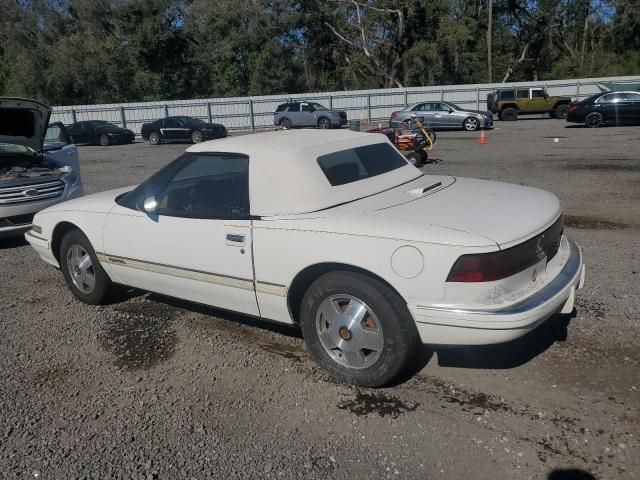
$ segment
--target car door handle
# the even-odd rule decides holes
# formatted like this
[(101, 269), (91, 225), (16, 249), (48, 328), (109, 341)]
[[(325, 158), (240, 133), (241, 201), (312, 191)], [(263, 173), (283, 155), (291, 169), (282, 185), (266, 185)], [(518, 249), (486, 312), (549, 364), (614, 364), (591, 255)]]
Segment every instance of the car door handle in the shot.
[(226, 234), (226, 241), (227, 245), (239, 246), (243, 246), (245, 243), (245, 235), (239, 234)]

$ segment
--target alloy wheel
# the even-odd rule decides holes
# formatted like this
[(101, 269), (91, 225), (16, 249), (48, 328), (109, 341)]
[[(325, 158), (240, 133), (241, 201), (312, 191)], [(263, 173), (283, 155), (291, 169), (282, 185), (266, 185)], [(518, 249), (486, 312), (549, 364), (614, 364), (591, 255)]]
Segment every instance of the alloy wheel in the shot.
[(88, 294), (94, 290), (96, 281), (95, 270), (89, 253), (80, 244), (72, 244), (67, 251), (66, 260), (68, 271), (75, 287), (83, 293)]
[(384, 337), (381, 324), (373, 311), (362, 300), (350, 295), (342, 294), (329, 296), (320, 304), (316, 316), (316, 328), (321, 344), (332, 359), (341, 364), (350, 368), (359, 369), (370, 367), (380, 358), (384, 344)]
[(474, 118), (469, 118), (465, 120), (464, 125), (465, 130), (469, 131), (473, 131), (477, 129), (479, 125), (478, 124), (478, 120)]

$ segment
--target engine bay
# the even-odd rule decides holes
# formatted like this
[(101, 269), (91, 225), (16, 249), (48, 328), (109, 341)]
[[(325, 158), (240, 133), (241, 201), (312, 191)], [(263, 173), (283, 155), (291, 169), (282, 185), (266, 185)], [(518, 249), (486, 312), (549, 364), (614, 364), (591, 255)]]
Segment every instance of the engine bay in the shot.
[(0, 155), (0, 182), (9, 182), (16, 180), (45, 176), (60, 176), (65, 172), (64, 167), (60, 168), (56, 163), (38, 154), (33, 154), (32, 156), (24, 155), (5, 157)]

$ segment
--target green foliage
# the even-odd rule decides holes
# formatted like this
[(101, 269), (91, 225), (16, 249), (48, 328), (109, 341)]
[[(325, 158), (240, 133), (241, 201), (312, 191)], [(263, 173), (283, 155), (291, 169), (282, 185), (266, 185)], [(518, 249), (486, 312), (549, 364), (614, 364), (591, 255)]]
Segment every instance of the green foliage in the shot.
[[(640, 74), (640, 0), (243, 0), (0, 0), (0, 94), (36, 98), (54, 104), (75, 104), (291, 93), (311, 91), (488, 82), (487, 29), (492, 19), (493, 81), (627, 75)], [(488, 17), (489, 1), (494, 14)]]

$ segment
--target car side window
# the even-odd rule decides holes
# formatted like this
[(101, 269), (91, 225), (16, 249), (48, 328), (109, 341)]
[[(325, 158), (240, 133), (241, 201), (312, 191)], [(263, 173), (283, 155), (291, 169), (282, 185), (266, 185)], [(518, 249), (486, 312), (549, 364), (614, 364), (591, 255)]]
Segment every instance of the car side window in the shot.
[(500, 99), (503, 100), (507, 100), (514, 99), (514, 91), (510, 90), (500, 91)]
[(517, 98), (522, 99), (530, 98), (529, 97), (529, 91), (527, 90), (517, 90)]
[(623, 93), (624, 100), (628, 102), (640, 102), (640, 93), (627, 92), (629, 93)]
[(57, 142), (66, 144), (68, 141), (66, 134), (60, 126), (59, 124), (50, 124), (47, 129), (45, 137), (45, 142)]
[(437, 111), (447, 112), (449, 111), (449, 107), (445, 104), (441, 103), (434, 104), (436, 112)]
[(300, 111), (300, 107), (299, 104), (291, 104), (288, 109), (288, 112), (296, 112)]
[(414, 109), (414, 111), (431, 111), (432, 109), (432, 104), (428, 103), (418, 104)]
[(164, 124), (165, 128), (176, 128), (180, 127), (181, 123), (179, 119), (173, 118), (167, 118), (164, 120)]
[(533, 89), (532, 92), (532, 98), (544, 98), (545, 95), (544, 90), (540, 89)]
[(209, 154), (187, 154), (174, 175), (156, 197), (158, 204), (158, 215), (189, 218), (210, 219), (246, 219), (250, 217), (249, 204), (248, 157), (241, 155), (207, 153)]
[(313, 108), (308, 104), (301, 104), (301, 111), (304, 112), (312, 112), (313, 110)]
[(624, 100), (623, 95), (624, 94), (618, 93), (612, 93), (606, 95), (602, 97), (598, 100), (598, 103), (618, 103)]

